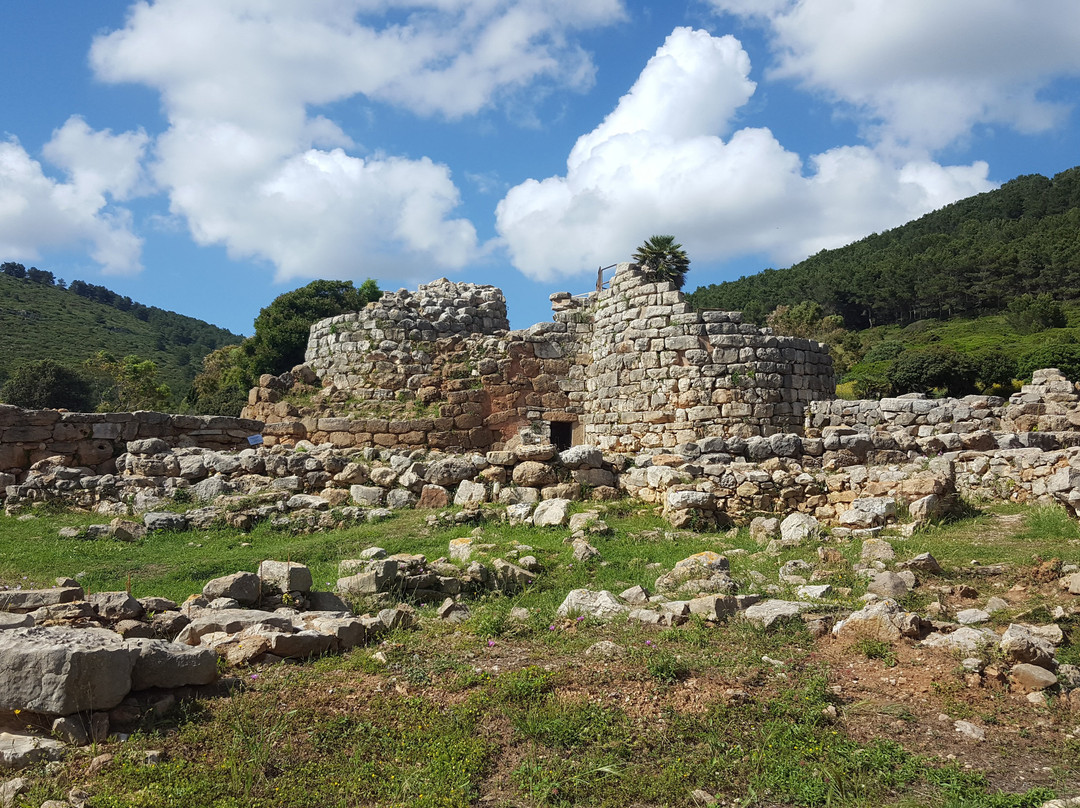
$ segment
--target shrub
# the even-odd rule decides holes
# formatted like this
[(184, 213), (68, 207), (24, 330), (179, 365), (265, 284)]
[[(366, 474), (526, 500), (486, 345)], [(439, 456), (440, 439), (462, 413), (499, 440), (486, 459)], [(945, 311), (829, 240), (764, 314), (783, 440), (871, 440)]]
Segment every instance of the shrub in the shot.
[(15, 369), (0, 391), (0, 399), (9, 404), (30, 409), (66, 409), (76, 411), (93, 411), (94, 407), (90, 384), (80, 373), (51, 359), (45, 359), (27, 363)]
[(1080, 380), (1080, 345), (1067, 344), (1063, 345), (1048, 345), (1033, 350), (1021, 356), (1016, 371), (1019, 378), (1030, 379), (1034, 371), (1044, 368), (1058, 368), (1068, 378), (1072, 380)]
[(935, 345), (916, 351), (909, 351), (902, 354), (894, 361), (888, 371), (888, 378), (897, 393), (917, 392), (926, 393), (936, 390), (942, 390), (950, 396), (961, 396), (974, 392), (978, 374), (977, 365), (971, 357), (951, 347), (943, 345)]

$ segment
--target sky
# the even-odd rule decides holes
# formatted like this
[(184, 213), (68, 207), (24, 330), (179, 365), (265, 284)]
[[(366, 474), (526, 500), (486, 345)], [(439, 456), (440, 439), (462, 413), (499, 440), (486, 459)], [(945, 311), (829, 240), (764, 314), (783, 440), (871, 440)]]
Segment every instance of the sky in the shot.
[(7, 0), (0, 7), (6, 50), (0, 90), (0, 257), (87, 282), (248, 335), (258, 312), (278, 295), (319, 278), (377, 281), (382, 289), (410, 288), (441, 277), (502, 287), (513, 328), (550, 320), (550, 293), (591, 291), (598, 267), (626, 261), (651, 234), (673, 234), (692, 259), (686, 290), (797, 261), (894, 226), (1023, 174), (1053, 175), (1080, 163), (1080, 17), (1074, 0), (410, 0)]

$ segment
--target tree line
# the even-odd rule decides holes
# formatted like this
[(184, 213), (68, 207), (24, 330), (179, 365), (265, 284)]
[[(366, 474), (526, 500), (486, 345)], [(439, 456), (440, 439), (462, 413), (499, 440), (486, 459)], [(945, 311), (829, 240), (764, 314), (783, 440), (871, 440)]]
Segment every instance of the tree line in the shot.
[(694, 308), (742, 310), (748, 318), (761, 323), (778, 306), (814, 301), (828, 314), (839, 315), (848, 329), (1003, 311), (1016, 296), (1050, 294), (1059, 299), (1080, 299), (1080, 166), (1048, 178), (1037, 174), (1017, 177), (999, 189), (962, 200), (895, 229), (870, 236), (845, 247), (819, 253), (786, 269), (770, 269), (732, 281), (698, 288), (689, 297)]

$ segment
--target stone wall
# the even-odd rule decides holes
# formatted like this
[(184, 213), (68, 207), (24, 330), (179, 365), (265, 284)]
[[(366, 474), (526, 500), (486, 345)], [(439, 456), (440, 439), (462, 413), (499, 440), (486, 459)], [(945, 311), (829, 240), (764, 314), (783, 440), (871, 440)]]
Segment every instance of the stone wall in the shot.
[(770, 330), (742, 322), (740, 312), (695, 312), (671, 283), (649, 283), (635, 265), (620, 263), (608, 289), (594, 294), (588, 302), (593, 325), (586, 348), (591, 358), (585, 374), (586, 388), (582, 396), (584, 439), (609, 450), (634, 451), (644, 448), (670, 447), (707, 437), (738, 436), (767, 436), (783, 432), (801, 432), (808, 403), (833, 396), (835, 385), (831, 359), (825, 346), (808, 340), (774, 335)]
[(248, 446), (247, 437), (261, 433), (263, 424), (258, 421), (216, 416), (176, 415), (145, 411), (129, 413), (78, 413), (53, 410), (27, 410), (0, 403), (0, 472), (17, 473), (29, 469), (32, 464), (49, 457), (60, 456), (66, 465), (89, 468), (104, 473), (111, 471), (116, 457), (124, 452), (128, 441), (145, 438), (160, 438), (170, 446), (233, 449)]
[(439, 281), (420, 287), (414, 295), (402, 289), (359, 312), (329, 318), (312, 325), (306, 362), (322, 379), (324, 390), (306, 410), (282, 402), (271, 378), (252, 391), (244, 416), (266, 420), (268, 441), (287, 443), (303, 439), (340, 446), (493, 450), (523, 430), (563, 446), (585, 442), (618, 452), (671, 447), (705, 437), (760, 436), (801, 431), (807, 403), (831, 395), (834, 384), (831, 361), (824, 346), (807, 340), (777, 336), (742, 321), (738, 312), (694, 312), (671, 283), (650, 283), (631, 264), (620, 264), (609, 288), (586, 296), (552, 295), (553, 321), (507, 332), (503, 294), (495, 287)]

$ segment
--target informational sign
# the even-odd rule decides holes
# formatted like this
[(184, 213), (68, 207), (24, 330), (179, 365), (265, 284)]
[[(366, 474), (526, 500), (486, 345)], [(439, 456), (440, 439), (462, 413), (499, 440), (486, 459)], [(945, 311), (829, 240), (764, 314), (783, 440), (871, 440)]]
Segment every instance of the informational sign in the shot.
[(253, 435), (248, 437), (247, 440), (250, 446), (254, 446), (263, 444), (263, 438), (261, 434), (259, 435)]

